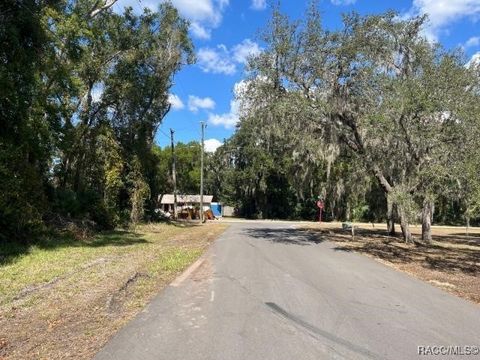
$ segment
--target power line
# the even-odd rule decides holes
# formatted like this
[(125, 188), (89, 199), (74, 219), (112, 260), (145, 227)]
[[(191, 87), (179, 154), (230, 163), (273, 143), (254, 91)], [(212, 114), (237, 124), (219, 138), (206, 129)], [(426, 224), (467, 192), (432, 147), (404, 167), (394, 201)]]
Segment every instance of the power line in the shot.
[[(199, 132), (197, 133), (200, 134), (199, 130), (196, 128), (197, 124), (193, 124), (191, 125), (190, 125), (183, 127), (179, 129), (176, 129), (177, 132), (186, 132), (184, 131), (188, 130), (195, 132)], [(195, 127), (193, 126), (195, 125)]]
[(138, 6), (140, 10), (139, 13), (139, 15), (142, 15), (144, 11), (144, 6), (143, 8), (140, 0), (137, 0)]
[(159, 130), (161, 134), (162, 134), (169, 139), (170, 139), (170, 136), (165, 133), (161, 128), (157, 129)]

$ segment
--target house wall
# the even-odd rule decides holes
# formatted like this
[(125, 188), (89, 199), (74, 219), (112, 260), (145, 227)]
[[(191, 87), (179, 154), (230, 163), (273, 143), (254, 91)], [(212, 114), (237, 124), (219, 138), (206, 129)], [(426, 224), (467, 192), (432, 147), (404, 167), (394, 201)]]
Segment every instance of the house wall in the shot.
[(227, 217), (231, 216), (229, 217), (235, 216), (235, 211), (234, 207), (230, 206), (223, 205), (222, 208), (222, 215)]

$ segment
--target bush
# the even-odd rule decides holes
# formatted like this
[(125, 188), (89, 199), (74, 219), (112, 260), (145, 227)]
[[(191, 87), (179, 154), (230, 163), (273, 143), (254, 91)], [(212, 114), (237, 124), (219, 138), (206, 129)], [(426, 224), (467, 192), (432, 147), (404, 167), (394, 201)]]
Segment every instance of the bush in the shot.
[(27, 239), (43, 228), (42, 217), (45, 210), (45, 200), (41, 178), (37, 170), (32, 164), (21, 162), (19, 158), (21, 156), (13, 149), (4, 144), (0, 150), (0, 241), (17, 239), (22, 240)]
[(72, 190), (66, 189), (57, 190), (56, 206), (55, 211), (59, 214), (68, 218), (75, 219), (87, 219), (93, 221), (99, 230), (113, 229), (116, 224), (115, 218), (116, 214), (111, 211), (107, 210), (103, 200), (97, 192), (93, 190), (87, 190), (77, 193)]

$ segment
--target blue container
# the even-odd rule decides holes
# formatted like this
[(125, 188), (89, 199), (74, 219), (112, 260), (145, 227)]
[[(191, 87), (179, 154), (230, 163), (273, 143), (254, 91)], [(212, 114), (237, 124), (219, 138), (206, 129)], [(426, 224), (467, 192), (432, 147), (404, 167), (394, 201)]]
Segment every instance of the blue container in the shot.
[(222, 205), (219, 203), (211, 203), (210, 207), (215, 217), (221, 217), (222, 215)]

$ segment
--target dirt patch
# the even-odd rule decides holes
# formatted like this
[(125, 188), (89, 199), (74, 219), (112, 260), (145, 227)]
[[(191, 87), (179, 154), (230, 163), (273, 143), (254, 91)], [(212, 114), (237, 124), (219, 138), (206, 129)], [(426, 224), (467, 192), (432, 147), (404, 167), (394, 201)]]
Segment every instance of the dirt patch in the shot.
[(83, 265), (78, 270), (72, 271), (60, 277), (55, 277), (51, 280), (45, 283), (36, 285), (30, 285), (22, 289), (18, 294), (14, 296), (13, 300), (14, 300), (15, 304), (19, 305), (18, 301), (38, 291), (47, 289), (51, 288), (60, 281), (72, 276), (77, 273), (107, 261), (107, 258), (100, 258)]
[[(101, 239), (96, 242), (102, 244), (91, 248), (93, 258), (88, 256), (88, 260), (41, 284), (30, 284), (17, 294), (16, 300), (9, 301), (0, 307), (0, 359), (91, 359), (112, 335), (144, 308), (148, 301), (200, 256), (210, 244), (225, 229), (225, 225), (210, 224), (203, 226), (172, 229), (171, 225), (151, 225), (138, 228), (136, 236), (142, 240), (128, 243), (119, 232), (114, 239), (108, 239), (104, 248)], [(71, 257), (76, 255), (75, 251), (79, 251), (80, 247), (72, 247)], [(27, 266), (21, 271), (32, 271)]]
[[(340, 224), (323, 224), (319, 226), (313, 226), (309, 229), (323, 240), (329, 240), (337, 243), (336, 251), (352, 251), (369, 256), (384, 264), (412, 275), (442, 289), (458, 296), (474, 302), (480, 305), (480, 231), (472, 228), (467, 235), (464, 228), (448, 228), (439, 227), (433, 229), (433, 242), (429, 245), (417, 245), (407, 244), (399, 237), (387, 236), (385, 227), (381, 225), (375, 226), (364, 224), (356, 230), (354, 240), (349, 231), (342, 231)], [(412, 232), (418, 236), (421, 230), (416, 226)]]
[(149, 274), (136, 272), (134, 275), (130, 276), (124, 284), (114, 293), (108, 298), (106, 307), (108, 312), (111, 314), (121, 312), (124, 302), (129, 298), (129, 294), (130, 290), (135, 284), (137, 280), (143, 277), (150, 278)]

